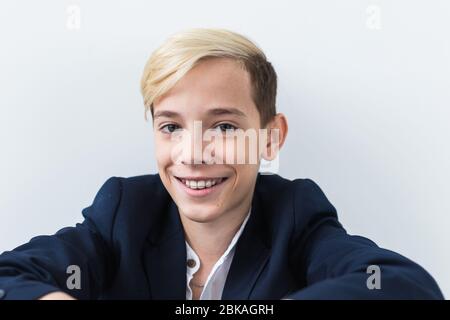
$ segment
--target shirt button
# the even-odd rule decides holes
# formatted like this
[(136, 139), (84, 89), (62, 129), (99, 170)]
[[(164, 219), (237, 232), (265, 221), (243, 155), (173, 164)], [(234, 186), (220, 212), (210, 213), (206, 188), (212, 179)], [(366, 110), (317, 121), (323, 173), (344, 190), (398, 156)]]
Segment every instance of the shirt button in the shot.
[(187, 266), (191, 268), (194, 268), (196, 265), (196, 261), (192, 259), (188, 259), (187, 262)]

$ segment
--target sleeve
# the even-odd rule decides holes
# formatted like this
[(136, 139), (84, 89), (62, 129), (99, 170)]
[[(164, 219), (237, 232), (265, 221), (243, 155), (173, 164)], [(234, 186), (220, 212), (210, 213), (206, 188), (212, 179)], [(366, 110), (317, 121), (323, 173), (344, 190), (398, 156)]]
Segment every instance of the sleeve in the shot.
[(444, 298), (436, 282), (421, 266), (397, 253), (379, 247), (372, 241), (363, 237), (350, 235), (345, 230), (338, 220), (335, 208), (330, 204), (321, 190), (312, 180), (306, 179), (305, 184), (297, 190), (296, 199), (296, 206), (300, 211), (295, 213), (296, 223), (296, 232), (292, 242), (292, 258), (302, 280), (305, 285), (304, 289), (290, 293), (285, 299), (433, 299), (440, 299)]
[[(46, 294), (57, 291), (62, 291), (78, 299), (96, 299), (108, 284), (114, 272), (115, 261), (112, 238), (115, 217), (117, 209), (120, 203), (121, 191), (121, 183), (120, 178), (112, 177), (105, 182), (98, 192), (91, 206), (82, 210), (84, 221), (73, 227), (67, 227), (60, 230), (55, 235), (34, 237), (29, 242), (18, 247), (11, 251), (6, 251), (0, 255), (0, 291), (2, 295), (0, 299), (17, 300), (37, 299)], [(74, 270), (71, 266), (75, 266), (79, 270)], [(71, 275), (79, 277), (70, 279)]]

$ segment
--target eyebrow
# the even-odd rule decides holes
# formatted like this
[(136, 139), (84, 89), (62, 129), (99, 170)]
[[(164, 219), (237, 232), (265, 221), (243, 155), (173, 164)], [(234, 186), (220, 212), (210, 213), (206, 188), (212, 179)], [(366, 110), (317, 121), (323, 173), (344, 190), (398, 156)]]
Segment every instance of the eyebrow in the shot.
[[(208, 110), (207, 114), (210, 115), (234, 115), (240, 117), (246, 117), (246, 114), (240, 110), (236, 108), (231, 107), (219, 107)], [(161, 117), (174, 118), (178, 117), (181, 115), (179, 113), (172, 111), (167, 110), (163, 110), (161, 111), (156, 111), (154, 115), (154, 119)]]

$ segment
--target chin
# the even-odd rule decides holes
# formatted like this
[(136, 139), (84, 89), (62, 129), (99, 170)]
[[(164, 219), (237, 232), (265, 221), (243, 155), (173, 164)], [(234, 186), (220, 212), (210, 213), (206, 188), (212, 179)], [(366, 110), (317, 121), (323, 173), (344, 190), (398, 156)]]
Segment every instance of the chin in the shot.
[(195, 207), (198, 207), (196, 206), (190, 206), (187, 208), (183, 208), (183, 206), (179, 207), (180, 214), (181, 214), (188, 219), (199, 223), (204, 223), (211, 222), (217, 219), (221, 216), (221, 210), (212, 208), (205, 207), (204, 205), (199, 205), (203, 207), (200, 209)]

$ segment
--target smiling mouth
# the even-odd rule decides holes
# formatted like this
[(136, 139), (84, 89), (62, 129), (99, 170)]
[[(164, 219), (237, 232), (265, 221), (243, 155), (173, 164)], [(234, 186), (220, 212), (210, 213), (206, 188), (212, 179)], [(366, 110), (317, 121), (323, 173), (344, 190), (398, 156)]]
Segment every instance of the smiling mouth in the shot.
[(210, 178), (184, 178), (173, 176), (188, 188), (193, 190), (197, 190), (208, 189), (221, 184), (228, 179), (228, 177)]

